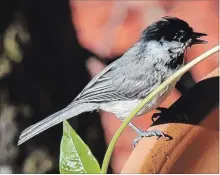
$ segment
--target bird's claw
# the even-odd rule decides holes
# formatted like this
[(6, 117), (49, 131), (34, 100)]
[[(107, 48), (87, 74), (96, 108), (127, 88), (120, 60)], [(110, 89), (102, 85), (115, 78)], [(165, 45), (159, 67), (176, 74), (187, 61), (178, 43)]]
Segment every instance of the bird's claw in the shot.
[(143, 132), (145, 131), (139, 132), (141, 133), (137, 136), (139, 137), (136, 137), (133, 141), (133, 147), (135, 147), (139, 141), (140, 141), (142, 137), (148, 137), (157, 136), (158, 138), (163, 137), (165, 137), (164, 133), (158, 130), (155, 130), (151, 131), (147, 131)]

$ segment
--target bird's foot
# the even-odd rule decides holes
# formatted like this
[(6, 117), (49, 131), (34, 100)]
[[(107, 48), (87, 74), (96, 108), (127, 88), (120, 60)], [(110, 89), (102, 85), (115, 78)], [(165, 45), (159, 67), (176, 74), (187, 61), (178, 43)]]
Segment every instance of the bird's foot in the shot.
[(140, 131), (139, 136), (138, 134), (138, 138), (137, 136), (133, 141), (133, 147), (135, 147), (139, 141), (140, 141), (142, 137), (148, 137), (157, 136), (158, 138), (163, 137), (165, 137), (164, 133), (158, 130), (154, 130), (152, 131)]

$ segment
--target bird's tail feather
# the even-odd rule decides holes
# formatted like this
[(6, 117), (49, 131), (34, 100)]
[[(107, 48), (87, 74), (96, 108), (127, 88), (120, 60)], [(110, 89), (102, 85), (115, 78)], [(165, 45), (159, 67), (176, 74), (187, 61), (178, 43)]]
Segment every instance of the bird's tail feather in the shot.
[(61, 122), (70, 118), (78, 115), (81, 113), (95, 110), (96, 108), (97, 110), (97, 106), (96, 104), (88, 103), (77, 104), (77, 102), (74, 106), (74, 103), (65, 108), (51, 115), (39, 122), (29, 127), (22, 132), (19, 138), (18, 145), (22, 144), (23, 143), (36, 135), (53, 126)]

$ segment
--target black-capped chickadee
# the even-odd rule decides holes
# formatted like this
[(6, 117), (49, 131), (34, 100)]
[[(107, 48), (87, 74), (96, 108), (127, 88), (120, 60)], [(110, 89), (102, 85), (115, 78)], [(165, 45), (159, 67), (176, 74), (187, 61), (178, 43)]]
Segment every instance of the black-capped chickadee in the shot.
[[(143, 31), (140, 38), (137, 43), (132, 46), (123, 56), (105, 68), (91, 80), (78, 96), (65, 108), (53, 114), (41, 121), (29, 127), (23, 131), (19, 139), (18, 144), (19, 145), (36, 135), (53, 126), (63, 121), (80, 114), (80, 113), (97, 110), (103, 110), (115, 114), (119, 119), (124, 120), (139, 103), (153, 90), (184, 65), (184, 53), (187, 47), (197, 44), (203, 44), (207, 42), (198, 38), (207, 34), (194, 32), (192, 28), (183, 20), (173, 17), (164, 17), (160, 20), (155, 22)], [(163, 92), (159, 94), (136, 115), (142, 115), (158, 107), (166, 98), (174, 87), (176, 82), (167, 87)], [(139, 135), (148, 137), (155, 135), (160, 136), (164, 134), (159, 131), (149, 131), (143, 132), (130, 123), (129, 126), (135, 130)]]

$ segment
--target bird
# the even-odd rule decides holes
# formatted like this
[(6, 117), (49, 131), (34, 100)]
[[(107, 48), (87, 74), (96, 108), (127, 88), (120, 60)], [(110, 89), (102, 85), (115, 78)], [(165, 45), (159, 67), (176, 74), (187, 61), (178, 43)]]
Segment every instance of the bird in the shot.
[[(165, 16), (154, 22), (143, 30), (137, 42), (131, 47), (119, 58), (106, 67), (92, 79), (71, 103), (63, 109), (30, 126), (21, 133), (18, 142), (18, 146), (38, 134), (53, 126), (78, 115), (85, 112), (96, 111), (102, 110), (113, 114), (122, 121), (124, 121), (134, 108), (150, 93), (169, 77), (182, 67), (184, 66), (184, 56), (187, 49), (188, 48), (196, 44), (204, 44), (208, 42), (199, 38), (208, 35), (203, 33), (194, 32), (193, 28), (185, 21), (176, 17)], [(161, 103), (168, 97), (178, 80), (175, 81), (175, 82), (167, 86), (163, 91), (158, 94), (137, 113), (137, 117), (147, 113), (160, 106)], [(129, 126), (136, 131), (138, 135), (142, 137), (159, 136), (164, 136), (163, 133), (157, 130), (153, 131), (142, 131), (130, 122)], [(135, 139), (134, 143), (138, 141)]]

